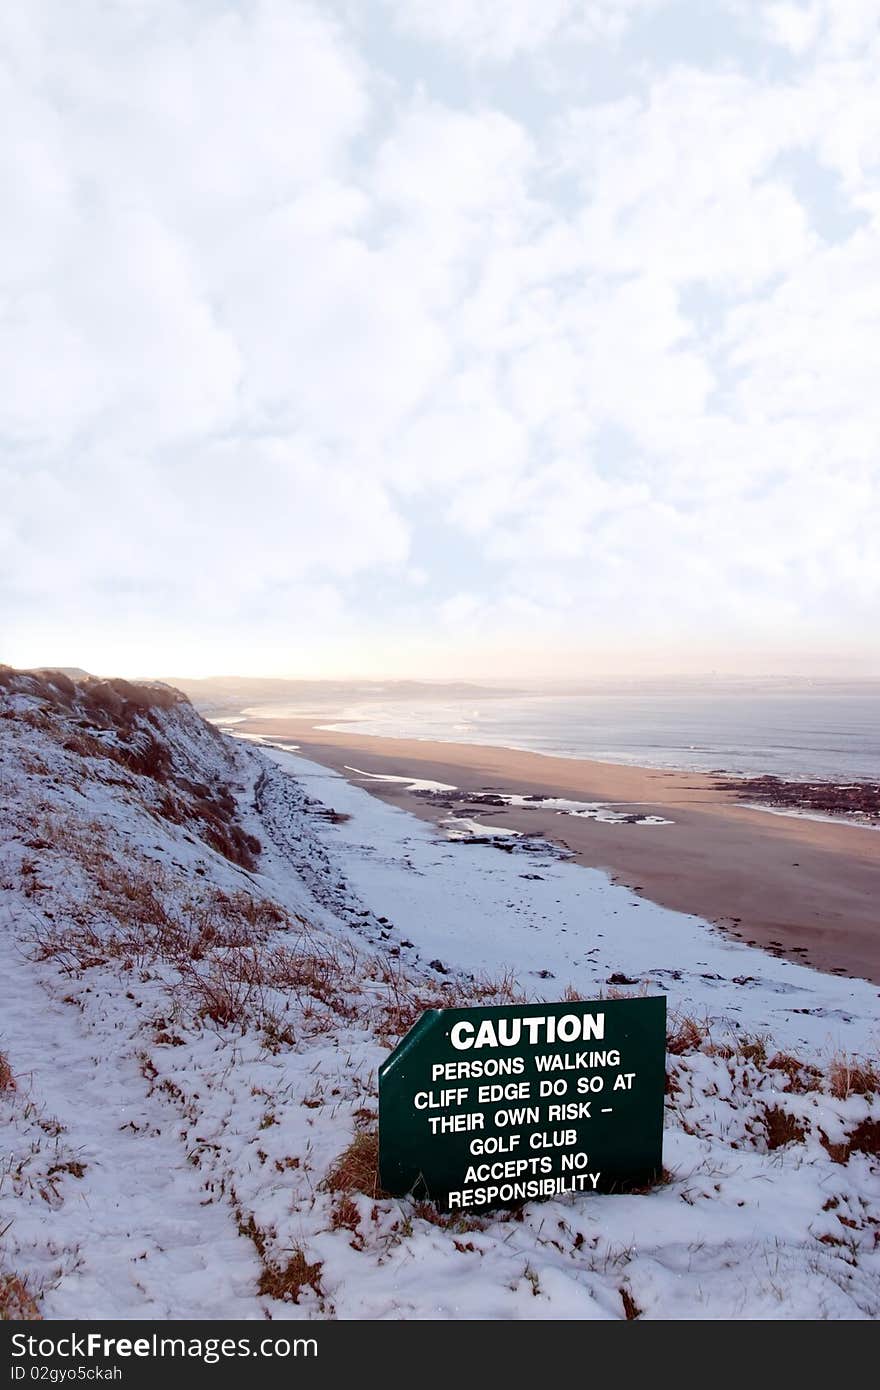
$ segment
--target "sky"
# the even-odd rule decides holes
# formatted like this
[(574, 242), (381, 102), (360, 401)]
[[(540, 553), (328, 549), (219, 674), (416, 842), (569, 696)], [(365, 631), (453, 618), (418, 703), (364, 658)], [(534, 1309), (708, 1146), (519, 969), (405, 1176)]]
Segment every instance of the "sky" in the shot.
[(617, 672), (880, 675), (880, 10), (868, 0), (321, 0), (34, 0), (2, 8), (0, 40), (0, 659), (16, 665), (65, 664), (111, 674), (580, 678)]

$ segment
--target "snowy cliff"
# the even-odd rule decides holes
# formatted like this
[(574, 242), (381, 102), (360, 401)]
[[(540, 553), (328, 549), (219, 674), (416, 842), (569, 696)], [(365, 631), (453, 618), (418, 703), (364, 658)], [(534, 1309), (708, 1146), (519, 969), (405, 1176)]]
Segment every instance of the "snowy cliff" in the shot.
[[(9, 1317), (422, 1317), (874, 1317), (880, 1312), (880, 1109), (876, 1065), (878, 991), (864, 982), (830, 978), (729, 941), (703, 923), (661, 909), (546, 851), (530, 854), (439, 838), (435, 829), (294, 755), (222, 736), (170, 687), (0, 670), (0, 1312)], [(376, 1068), (426, 1006), (561, 997), (567, 988), (583, 999), (614, 989), (666, 993), (671, 1004), (664, 1181), (650, 1192), (561, 1198), (507, 1214), (440, 1216), (428, 1205), (382, 1196), (376, 1180)]]

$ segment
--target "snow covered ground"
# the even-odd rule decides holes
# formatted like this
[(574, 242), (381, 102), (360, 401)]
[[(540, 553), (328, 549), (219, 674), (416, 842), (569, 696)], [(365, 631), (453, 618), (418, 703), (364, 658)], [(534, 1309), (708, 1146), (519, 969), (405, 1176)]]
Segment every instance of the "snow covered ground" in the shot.
[[(870, 1318), (880, 1313), (880, 1106), (869, 1058), (877, 1056), (880, 1001), (874, 985), (819, 974), (727, 939), (704, 923), (660, 908), (539, 846), (458, 842), (295, 754), (216, 734), (184, 703), (151, 705), (149, 692), (83, 692), (10, 677), (0, 683), (0, 1059), (0, 1286), (12, 1315), (31, 1296), (45, 1317), (698, 1318)], [(663, 1183), (645, 1194), (565, 1197), (497, 1215), (446, 1217), (408, 1199), (387, 1199), (375, 1190), (376, 1068), (425, 1005), (560, 997), (569, 985), (586, 1000), (605, 992), (665, 992), (672, 1012)]]

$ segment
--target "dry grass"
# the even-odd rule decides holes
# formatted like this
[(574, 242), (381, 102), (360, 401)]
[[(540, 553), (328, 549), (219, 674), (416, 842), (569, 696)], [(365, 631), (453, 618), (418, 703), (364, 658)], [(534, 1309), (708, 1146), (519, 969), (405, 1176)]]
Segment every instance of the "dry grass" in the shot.
[(331, 1031), (342, 1021), (349, 1021), (357, 1016), (356, 954), (342, 944), (321, 945), (303, 936), (294, 947), (283, 941), (225, 945), (212, 951), (203, 959), (181, 951), (174, 959), (180, 978), (178, 993), (198, 1018), (207, 1019), (222, 1027), (234, 1025), (244, 1029), (254, 1024), (263, 1028), (269, 1046), (292, 1040), (290, 1025), (284, 1022), (272, 1002), (278, 994), (291, 996), (297, 1001), (308, 1034)]
[(319, 1299), (323, 1299), (320, 1277), (323, 1266), (322, 1262), (309, 1263), (301, 1246), (294, 1246), (290, 1257), (283, 1265), (269, 1258), (266, 1232), (258, 1225), (252, 1212), (245, 1218), (240, 1209), (236, 1208), (239, 1233), (252, 1241), (263, 1267), (258, 1284), (258, 1291), (260, 1295), (287, 1302), (299, 1303), (300, 1297), (305, 1288), (311, 1288)]
[(820, 1131), (820, 1141), (833, 1161), (842, 1165), (847, 1164), (854, 1153), (862, 1153), (875, 1158), (880, 1157), (880, 1120), (870, 1117), (862, 1120), (842, 1142), (831, 1142), (824, 1132)]
[[(404, 1225), (411, 1227), (413, 1220), (420, 1220), (444, 1230), (453, 1231), (459, 1234), (470, 1234), (484, 1231), (487, 1227), (487, 1218), (456, 1211), (442, 1211), (430, 1201), (423, 1199), (413, 1203), (410, 1216), (405, 1219)], [(491, 1218), (496, 1221), (521, 1220), (521, 1208), (508, 1211), (501, 1210), (490, 1212)]]
[[(263, 1026), (273, 1047), (293, 1036), (270, 999), (270, 993), (292, 994), (314, 1020), (312, 1031), (331, 1028), (341, 1018), (352, 1018), (356, 1011), (350, 997), (357, 989), (357, 956), (352, 947), (314, 942), (304, 930), (302, 919), (290, 917), (276, 902), (242, 892), (229, 893), (206, 887), (201, 895), (181, 905), (174, 903), (174, 887), (161, 867), (148, 860), (119, 865), (106, 856), (92, 855), (90, 895), (77, 919), (37, 930), (34, 935), (36, 959), (53, 959), (71, 975), (115, 960), (123, 969), (171, 966), (177, 975), (171, 994), (191, 1016), (222, 1026)], [(64, 826), (44, 825), (44, 832), (80, 861), (87, 854), (84, 834)], [(292, 945), (288, 934), (293, 927), (299, 932)], [(327, 1007), (319, 1018), (315, 1002)]]
[(346, 1150), (338, 1158), (321, 1185), (325, 1190), (341, 1194), (361, 1193), (371, 1198), (377, 1198), (383, 1195), (380, 1188), (378, 1170), (379, 1145), (378, 1130), (357, 1132)]
[(841, 1100), (846, 1100), (852, 1095), (860, 1095), (871, 1098), (880, 1090), (880, 1069), (875, 1062), (849, 1056), (842, 1052), (832, 1059), (828, 1072), (829, 1089), (832, 1095)]
[(880, 1157), (880, 1120), (868, 1117), (862, 1120), (849, 1137), (850, 1153), (860, 1152), (873, 1157)]
[(0, 1051), (0, 1093), (13, 1091), (17, 1088), (13, 1072), (10, 1064), (5, 1054)]
[[(85, 889), (62, 921), (34, 929), (34, 958), (53, 960), (72, 976), (111, 962), (123, 970), (164, 973), (173, 1000), (189, 1017), (221, 1027), (263, 1028), (267, 1047), (275, 1051), (296, 1041), (286, 1013), (291, 996), (298, 1005), (297, 1031), (309, 1036), (331, 1030), (359, 1014), (371, 1026), (375, 997), (369, 1006), (359, 998), (364, 968), (354, 946), (313, 937), (306, 922), (269, 899), (243, 891), (227, 892), (205, 885), (181, 904), (176, 883), (155, 860), (133, 854), (123, 865), (110, 855), (107, 827), (99, 822), (77, 823), (72, 819), (38, 811), (27, 847), (56, 853), (81, 868)], [(400, 989), (392, 992), (391, 1014), (400, 1012)], [(424, 1006), (412, 1000), (410, 1008), (414, 1018)], [(380, 1026), (387, 1032), (389, 1020), (383, 1015)]]
[[(871, 1100), (880, 1092), (880, 1064), (873, 1060), (851, 1056), (841, 1053), (836, 1055), (825, 1070), (790, 1053), (771, 1050), (769, 1037), (765, 1035), (733, 1035), (720, 1042), (713, 1038), (707, 1026), (691, 1017), (675, 1018), (667, 1035), (667, 1053), (671, 1056), (680, 1056), (689, 1052), (701, 1051), (710, 1056), (752, 1066), (760, 1073), (780, 1073), (785, 1079), (782, 1089), (795, 1095), (823, 1091), (839, 1100), (845, 1100), (855, 1094)], [(667, 1093), (673, 1094), (678, 1088), (674, 1076)]]
[(26, 841), (28, 847), (41, 852), (48, 850), (75, 861), (90, 875), (101, 865), (109, 865), (114, 861), (104, 844), (106, 837), (106, 826), (98, 819), (80, 820), (70, 816), (61, 815), (44, 807), (36, 807), (32, 837)]
[(296, 1246), (291, 1257), (284, 1266), (267, 1263), (259, 1280), (258, 1291), (260, 1295), (297, 1304), (304, 1289), (310, 1288), (319, 1298), (323, 1297), (320, 1278), (323, 1267), (322, 1262), (309, 1263), (302, 1248)]
[(785, 1091), (801, 1094), (821, 1089), (822, 1074), (818, 1067), (802, 1062), (790, 1054), (780, 1052), (771, 1056), (767, 1064), (768, 1070), (782, 1072), (786, 1078)]
[(43, 1320), (36, 1301), (24, 1279), (14, 1274), (0, 1274), (0, 1321), (28, 1321)]
[(302, 937), (293, 948), (285, 942), (274, 944), (266, 954), (266, 975), (276, 987), (290, 990), (298, 997), (305, 995), (326, 1004), (340, 1017), (352, 1017), (355, 1011), (349, 997), (352, 992), (357, 992), (357, 970), (358, 960), (356, 951), (345, 943), (319, 946), (307, 937)]
[[(90, 774), (112, 781), (106, 764), (113, 764), (140, 781), (139, 790), (150, 813), (178, 824), (187, 823), (212, 848), (243, 869), (254, 870), (262, 849), (259, 840), (241, 825), (236, 800), (220, 776), (213, 774), (210, 783), (192, 782), (177, 765), (165, 721), (169, 712), (178, 709), (195, 722), (196, 718), (183, 694), (166, 686), (87, 678), (75, 682), (58, 672), (18, 672), (3, 668), (0, 688), (18, 691), (41, 700), (41, 708), (5, 712), (21, 723), (55, 738), (59, 745), (92, 768)], [(200, 735), (223, 747), (222, 737), (211, 725), (200, 724)]]
[[(174, 974), (168, 985), (175, 1003), (189, 1016), (222, 1027), (262, 1027), (273, 1050), (295, 1040), (285, 1013), (290, 997), (299, 1005), (297, 1029), (309, 1035), (330, 1030), (359, 1015), (371, 1026), (377, 1002), (375, 992), (365, 1001), (360, 983), (369, 974), (352, 944), (315, 937), (303, 919), (288, 914), (276, 902), (242, 891), (230, 893), (208, 887), (184, 903), (175, 902), (175, 885), (153, 860), (132, 858), (123, 866), (94, 848), (105, 838), (101, 828), (77, 827), (44, 818), (40, 827), (39, 845), (52, 844), (88, 871), (89, 891), (80, 909), (73, 907), (66, 923), (37, 928), (34, 934), (34, 958), (54, 960), (71, 975), (115, 961), (125, 971), (171, 967)], [(394, 1025), (405, 1032), (405, 1010), (413, 1021), (428, 1004), (409, 981), (404, 1005), (403, 987), (383, 964), (372, 962), (373, 974), (392, 982), (389, 1005), (379, 1011), (382, 1032)], [(451, 987), (436, 1002), (442, 1005), (457, 1001)], [(504, 983), (476, 986), (476, 990), (504, 990)]]
[(284, 1048), (294, 1047), (296, 1043), (296, 1035), (291, 1025), (285, 1022), (273, 1011), (267, 1008), (262, 1019), (263, 1045), (270, 1053), (277, 1054)]
[(791, 1143), (804, 1143), (806, 1136), (806, 1127), (798, 1118), (776, 1105), (765, 1105), (763, 1119), (768, 1151), (774, 1151)]
[(179, 998), (185, 998), (188, 1006), (197, 1018), (210, 1021), (222, 1028), (236, 1026), (243, 1030), (266, 1013), (265, 981), (260, 951), (252, 946), (236, 947), (226, 949), (202, 962), (197, 962), (183, 953), (175, 962), (180, 973), (180, 983), (177, 992)]
[(633, 1296), (631, 1291), (626, 1285), (622, 1285), (619, 1290), (624, 1309), (625, 1316), (626, 1320), (635, 1320), (641, 1317), (643, 1311), (639, 1306)]
[(687, 1016), (679, 1018), (674, 1016), (671, 1020), (671, 1027), (667, 1033), (666, 1045), (668, 1054), (675, 1056), (700, 1049), (708, 1036), (707, 1028), (692, 1017)]
[(356, 1203), (347, 1193), (342, 1193), (334, 1203), (331, 1214), (331, 1230), (347, 1230), (352, 1233), (352, 1245), (358, 1249), (362, 1249), (365, 1243), (360, 1231), (360, 1213)]
[(388, 997), (382, 1008), (376, 1031), (382, 1040), (395, 1040), (405, 1035), (427, 1009), (467, 1008), (479, 1005), (522, 1004), (529, 1001), (519, 990), (513, 972), (509, 971), (496, 978), (481, 976), (465, 980), (451, 979), (437, 984), (413, 981), (402, 966), (388, 960), (381, 965), (380, 980), (387, 987)]
[(766, 1070), (768, 1066), (768, 1052), (769, 1036), (754, 1034), (729, 1034), (726, 1041), (715, 1041), (706, 1029), (701, 1050), (707, 1055), (744, 1064), (750, 1064), (760, 1071)]
[(738, 1039), (735, 1051), (737, 1057), (742, 1061), (750, 1063), (759, 1068), (763, 1068), (767, 1065), (768, 1057), (768, 1048), (769, 1038), (763, 1035), (744, 1035)]

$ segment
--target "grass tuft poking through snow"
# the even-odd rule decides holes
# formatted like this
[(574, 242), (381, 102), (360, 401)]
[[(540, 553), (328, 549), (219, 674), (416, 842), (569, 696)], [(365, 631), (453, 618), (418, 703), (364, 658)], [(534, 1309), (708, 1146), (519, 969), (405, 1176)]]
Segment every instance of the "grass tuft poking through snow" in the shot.
[(350, 1143), (333, 1165), (324, 1180), (323, 1185), (328, 1192), (345, 1194), (360, 1193), (375, 1199), (381, 1195), (378, 1172), (379, 1142), (377, 1130), (365, 1130), (356, 1133)]
[(267, 1265), (260, 1277), (258, 1288), (259, 1293), (273, 1300), (287, 1301), (298, 1305), (305, 1289), (309, 1289), (320, 1300), (324, 1297), (320, 1279), (323, 1264), (319, 1261), (310, 1264), (302, 1248), (297, 1247), (284, 1265)]
[(0, 1273), (0, 1321), (41, 1320), (42, 1316), (35, 1298), (28, 1289), (26, 1281), (16, 1275)]
[(14, 1091), (16, 1087), (15, 1079), (7, 1057), (0, 1051), (0, 1092)]
[(829, 1070), (829, 1086), (831, 1094), (841, 1100), (847, 1100), (850, 1096), (859, 1095), (871, 1100), (880, 1090), (880, 1067), (872, 1062), (843, 1054), (832, 1058)]

